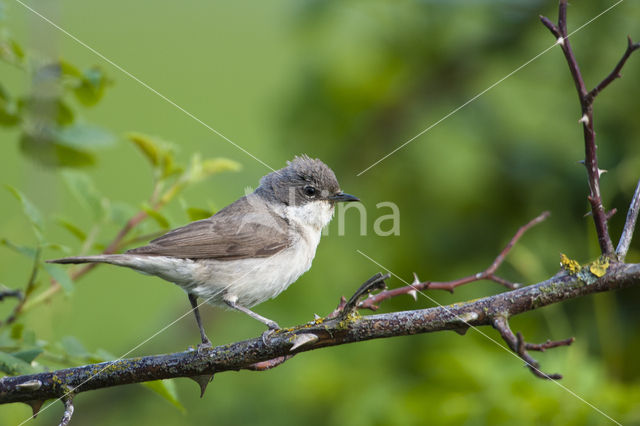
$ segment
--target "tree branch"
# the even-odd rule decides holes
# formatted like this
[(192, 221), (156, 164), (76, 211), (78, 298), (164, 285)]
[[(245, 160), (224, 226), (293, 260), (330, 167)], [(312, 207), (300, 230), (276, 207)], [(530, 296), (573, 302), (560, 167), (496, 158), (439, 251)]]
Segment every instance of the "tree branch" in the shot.
[[(0, 404), (15, 402), (30, 402), (62, 397), (70, 392), (77, 393), (108, 387), (154, 380), (182, 377), (193, 377), (233, 370), (255, 369), (256, 364), (301, 352), (366, 340), (447, 330), (457, 330), (463, 327), (491, 325), (496, 317), (508, 318), (521, 313), (589, 294), (634, 286), (640, 284), (640, 264), (627, 264), (613, 263), (609, 267), (606, 274), (599, 278), (589, 271), (589, 264), (575, 274), (563, 270), (546, 281), (530, 286), (469, 302), (420, 310), (396, 312), (362, 317), (352, 315), (345, 319), (318, 320), (290, 329), (275, 332), (265, 342), (261, 337), (200, 351), (191, 351), (126, 359), (24, 376), (6, 377), (0, 379)], [(314, 334), (317, 338), (290, 351), (297, 336)]]
[(546, 211), (541, 214), (526, 224), (521, 226), (508, 243), (486, 270), (472, 275), (451, 281), (441, 282), (431, 281), (421, 282), (414, 273), (414, 283), (407, 286), (383, 291), (371, 296), (359, 303), (358, 307), (376, 311), (380, 302), (400, 295), (409, 294), (416, 298), (416, 292), (427, 289), (441, 289), (453, 292), (456, 287), (476, 281), (487, 280), (493, 281), (510, 289), (515, 289), (519, 286), (494, 274), (503, 262), (509, 252), (518, 241), (529, 229), (545, 220), (550, 216), (550, 212)]
[(595, 87), (588, 93), (585, 100), (590, 104), (594, 101), (595, 97), (611, 83), (616, 79), (621, 77), (620, 73), (623, 67), (628, 59), (635, 50), (640, 49), (640, 42), (634, 44), (631, 38), (632, 37), (628, 37), (628, 43), (627, 48), (624, 53), (622, 57), (616, 66), (610, 74), (606, 77)]
[(591, 91), (587, 91), (582, 75), (568, 38), (566, 16), (567, 10), (567, 0), (560, 0), (559, 7), (559, 16), (557, 24), (552, 23), (548, 18), (541, 16), (540, 19), (556, 38), (564, 54), (577, 90), (581, 107), (582, 118), (578, 121), (582, 123), (585, 143), (585, 160), (584, 164), (587, 170), (590, 193), (588, 199), (591, 205), (591, 209), (602, 254), (608, 257), (613, 257), (615, 253), (608, 229), (608, 218), (602, 200), (600, 190), (600, 175), (605, 171), (599, 169), (596, 151), (595, 135), (593, 123), (593, 101), (597, 95), (601, 91), (617, 78), (626, 61), (633, 52), (639, 48), (640, 44), (633, 44), (629, 37), (628, 46), (622, 58), (611, 73)]

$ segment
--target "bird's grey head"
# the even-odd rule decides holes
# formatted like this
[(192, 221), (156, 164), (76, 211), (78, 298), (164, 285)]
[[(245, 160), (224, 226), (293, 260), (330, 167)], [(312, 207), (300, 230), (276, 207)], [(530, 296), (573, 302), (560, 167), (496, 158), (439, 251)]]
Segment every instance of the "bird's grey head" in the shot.
[(287, 205), (300, 206), (317, 201), (324, 201), (332, 204), (342, 201), (360, 201), (356, 197), (342, 192), (334, 173), (322, 160), (309, 158), (305, 155), (295, 157), (286, 167), (262, 177), (256, 193), (269, 200)]

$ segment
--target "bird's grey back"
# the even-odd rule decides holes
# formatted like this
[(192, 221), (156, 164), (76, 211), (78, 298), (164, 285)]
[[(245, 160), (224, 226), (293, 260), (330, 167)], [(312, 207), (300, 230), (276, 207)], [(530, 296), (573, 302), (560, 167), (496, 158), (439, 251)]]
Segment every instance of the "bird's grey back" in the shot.
[(178, 257), (176, 258), (230, 260), (267, 257), (279, 252), (290, 245), (287, 221), (269, 208), (261, 198), (254, 193), (239, 199), (209, 218), (191, 223), (185, 226), (175, 229), (152, 241), (148, 245), (126, 251), (129, 254)]

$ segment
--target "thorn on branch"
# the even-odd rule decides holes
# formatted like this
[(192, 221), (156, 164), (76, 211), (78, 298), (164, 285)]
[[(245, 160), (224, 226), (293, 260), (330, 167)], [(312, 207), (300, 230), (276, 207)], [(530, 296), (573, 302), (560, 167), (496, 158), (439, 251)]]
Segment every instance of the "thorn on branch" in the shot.
[(63, 400), (65, 408), (62, 418), (59, 424), (59, 426), (68, 426), (74, 412), (73, 397), (73, 396), (69, 394)]
[(519, 357), (525, 361), (526, 365), (535, 376), (543, 379), (558, 380), (562, 379), (562, 375), (558, 374), (547, 374), (541, 371), (539, 363), (528, 354), (527, 350), (533, 350), (542, 351), (551, 348), (570, 345), (575, 340), (573, 337), (562, 341), (548, 341), (542, 344), (538, 344), (526, 343), (520, 331), (515, 335), (510, 328), (506, 317), (499, 315), (492, 320), (493, 327), (499, 331), (502, 337), (508, 345)]
[(310, 333), (297, 334), (293, 340), (293, 344), (290, 350), (292, 352), (300, 347), (314, 342), (320, 338), (316, 334)]
[(32, 410), (32, 418), (36, 418), (41, 408), (45, 401), (43, 400), (30, 400), (32, 401), (27, 401), (26, 404), (30, 406)]
[(192, 376), (188, 377), (197, 383), (200, 388), (200, 397), (202, 398), (205, 392), (208, 385), (213, 379), (214, 378), (214, 374), (203, 374), (205, 375)]

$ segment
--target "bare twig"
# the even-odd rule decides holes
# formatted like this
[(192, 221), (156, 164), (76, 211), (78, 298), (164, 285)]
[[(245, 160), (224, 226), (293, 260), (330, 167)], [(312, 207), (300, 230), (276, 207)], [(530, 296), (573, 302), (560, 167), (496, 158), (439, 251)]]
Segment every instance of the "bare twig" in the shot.
[(33, 265), (31, 271), (29, 279), (25, 288), (24, 293), (20, 293), (19, 301), (13, 309), (11, 313), (4, 322), (0, 322), (0, 326), (13, 323), (15, 321), (22, 310), (29, 296), (34, 290), (36, 286), (36, 282), (38, 274), (41, 253), (41, 249), (39, 246), (36, 250), (33, 261)]
[(566, 14), (567, 10), (567, 0), (560, 0), (558, 23), (554, 24), (548, 18), (541, 16), (541, 21), (557, 39), (566, 59), (577, 90), (580, 102), (582, 115), (580, 122), (582, 123), (585, 143), (585, 160), (584, 164), (587, 170), (590, 192), (588, 199), (590, 203), (599, 243), (602, 254), (609, 257), (614, 256), (614, 250), (608, 229), (608, 217), (603, 204), (600, 191), (600, 176), (603, 171), (599, 169), (597, 159), (592, 105), (596, 96), (613, 81), (620, 76), (620, 71), (631, 54), (640, 47), (640, 43), (633, 44), (629, 37), (628, 46), (622, 58), (611, 73), (606, 77), (591, 91), (587, 91), (582, 75), (568, 38)]
[(628, 35), (628, 44), (626, 49), (622, 57), (616, 66), (610, 74), (606, 77), (595, 87), (587, 94), (586, 100), (588, 103), (592, 103), (597, 95), (605, 88), (616, 79), (621, 77), (620, 73), (623, 67), (628, 59), (635, 50), (640, 49), (640, 42), (634, 44), (632, 40)]
[[(526, 365), (534, 375), (540, 378), (547, 379), (558, 380), (562, 378), (562, 375), (558, 374), (547, 374), (541, 371), (539, 363), (527, 353), (527, 344), (520, 333), (516, 336), (509, 327), (508, 321), (505, 315), (498, 315), (493, 319), (492, 324), (500, 333), (502, 337), (511, 349), (513, 351), (521, 358), (525, 361)], [(549, 347), (561, 346), (558, 342), (549, 342)], [(574, 339), (570, 339), (572, 343)], [(542, 347), (541, 345), (537, 345), (538, 347)]]
[(73, 397), (72, 395), (67, 395), (63, 400), (65, 409), (61, 420), (59, 424), (59, 426), (68, 426), (74, 412)]
[(456, 287), (473, 282), (483, 280), (488, 280), (493, 281), (510, 289), (514, 289), (519, 286), (511, 282), (496, 275), (495, 272), (503, 262), (508, 253), (523, 235), (527, 231), (532, 227), (550, 217), (550, 212), (546, 211), (541, 214), (526, 224), (519, 228), (509, 242), (486, 270), (472, 275), (451, 281), (441, 282), (429, 281), (421, 282), (414, 273), (414, 282), (410, 285), (390, 290), (383, 291), (366, 299), (359, 303), (358, 307), (362, 309), (369, 309), (374, 310), (378, 309), (378, 304), (383, 301), (400, 295), (409, 294), (415, 297), (416, 292), (426, 289), (441, 289), (453, 292)]
[(626, 220), (620, 240), (617, 247), (616, 252), (620, 261), (624, 261), (625, 258), (630, 246), (640, 209), (640, 180), (639, 180), (627, 214)]
[(524, 338), (520, 332), (516, 332), (516, 336), (519, 342), (523, 342), (525, 350), (533, 350), (543, 352), (547, 349), (554, 348), (560, 346), (567, 346), (572, 344), (576, 339), (573, 337), (567, 339), (556, 341), (547, 340), (545, 343), (540, 344), (536, 344), (524, 342)]
[[(0, 381), (0, 404), (15, 402), (39, 401), (64, 396), (67, 388), (79, 393), (95, 389), (169, 378), (198, 376), (234, 370), (255, 368), (255, 364), (291, 355), (290, 349), (296, 336), (303, 334), (315, 334), (319, 339), (299, 348), (297, 352), (373, 339), (457, 329), (461, 328), (461, 318), (467, 318), (465, 326), (493, 325), (493, 319), (499, 316), (511, 317), (521, 313), (589, 294), (640, 285), (640, 264), (612, 264), (605, 275), (599, 278), (589, 272), (586, 266), (578, 275), (562, 271), (546, 281), (511, 291), (472, 301), (420, 310), (396, 312), (344, 319), (318, 320), (289, 329), (276, 332), (266, 342), (260, 337), (198, 352), (193, 350), (179, 353), (132, 358), (25, 376), (3, 377)], [(38, 386), (20, 386), (38, 381)], [(589, 285), (584, 283), (588, 277)]]

